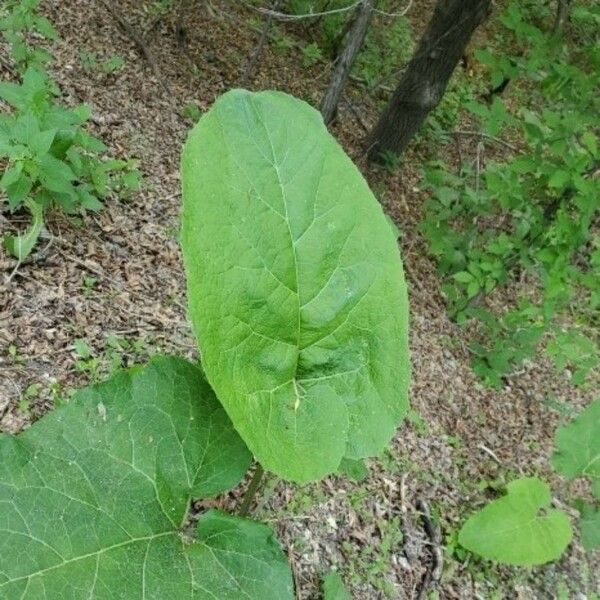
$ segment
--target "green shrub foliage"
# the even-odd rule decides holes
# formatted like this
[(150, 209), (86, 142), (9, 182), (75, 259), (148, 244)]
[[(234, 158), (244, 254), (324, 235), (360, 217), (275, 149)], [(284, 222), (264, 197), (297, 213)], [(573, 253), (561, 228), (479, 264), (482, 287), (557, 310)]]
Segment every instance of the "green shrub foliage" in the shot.
[(0, 160), (5, 165), (0, 187), (6, 197), (9, 210), (14, 211), (24, 208), (32, 214), (32, 223), (26, 234), (15, 236), (6, 234), (3, 240), (8, 251), (21, 261), (30, 253), (42, 229), (43, 214), (54, 205), (71, 214), (84, 210), (97, 211), (102, 207), (101, 200), (114, 192), (123, 194), (138, 187), (140, 178), (134, 161), (110, 159), (106, 156), (107, 148), (100, 140), (90, 134), (86, 127), (91, 115), (90, 107), (83, 105), (71, 109), (62, 106), (56, 101), (60, 91), (43, 68), (45, 61), (27, 44), (25, 35), (30, 29), (54, 39), (55, 33), (45, 18), (33, 12), (38, 2), (23, 2), (15, 4), (11, 13), (0, 22), (0, 29), (13, 48), (13, 63), (25, 70), (19, 82), (0, 82), (0, 98), (12, 109), (0, 115)]
[[(479, 51), (476, 57), (490, 69), (491, 88), (509, 80), (509, 90), (527, 89), (515, 109), (498, 94), (489, 102), (469, 101), (466, 106), (480, 122), (484, 136), (515, 135), (524, 143), (510, 151), (508, 160), (478, 159), (474, 165), (463, 165), (458, 175), (445, 164), (432, 163), (426, 171), (426, 181), (433, 195), (426, 205), (426, 218), (421, 228), (445, 278), (444, 290), (451, 313), (461, 324), (473, 319), (479, 323), (479, 335), (471, 347), (476, 372), (491, 385), (500, 386), (503, 378), (524, 360), (533, 357), (542, 340), (558, 369), (571, 368), (573, 384), (582, 384), (598, 362), (598, 317), (600, 305), (600, 246), (595, 225), (600, 207), (600, 180), (597, 176), (600, 158), (596, 128), (600, 104), (597, 88), (600, 83), (598, 46), (587, 42), (584, 35), (577, 46), (559, 40), (531, 22), (538, 14), (513, 1), (501, 18), (516, 53), (507, 55), (496, 49)], [(518, 300), (505, 312), (496, 311), (485, 299), (496, 289), (511, 286)], [(564, 314), (576, 307), (581, 319), (566, 326)]]

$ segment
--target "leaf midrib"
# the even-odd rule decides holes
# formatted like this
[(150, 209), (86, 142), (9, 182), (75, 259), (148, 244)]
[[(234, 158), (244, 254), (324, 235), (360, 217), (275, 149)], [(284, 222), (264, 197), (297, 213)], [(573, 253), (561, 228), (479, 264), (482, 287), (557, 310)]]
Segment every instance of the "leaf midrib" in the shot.
[[(264, 131), (271, 150), (271, 161), (264, 157), (271, 165), (275, 172), (282, 199), (283, 205), (285, 212), (285, 222), (289, 237), (289, 244), (294, 267), (295, 287), (296, 305), (297, 320), (296, 335), (296, 349), (295, 364), (293, 370), (292, 387), (295, 398), (294, 410), (296, 414), (299, 407), (301, 399), (297, 379), (300, 354), (301, 328), (301, 310), (300, 299), (298, 262), (294, 238), (291, 228), (285, 188), (281, 176), (272, 139), (269, 130), (258, 111), (254, 103), (251, 99), (248, 103), (251, 107), (257, 119)], [(249, 127), (248, 131), (252, 139), (252, 133)], [(297, 430), (295, 429), (294, 433), (297, 438)], [(255, 143), (258, 149), (258, 144)]]

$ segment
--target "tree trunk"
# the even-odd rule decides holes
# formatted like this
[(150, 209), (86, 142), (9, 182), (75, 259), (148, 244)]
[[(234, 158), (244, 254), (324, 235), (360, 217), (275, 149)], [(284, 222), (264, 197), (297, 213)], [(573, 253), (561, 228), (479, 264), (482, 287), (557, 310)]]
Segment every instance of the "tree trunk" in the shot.
[(393, 95), (368, 139), (367, 154), (370, 160), (380, 160), (383, 153), (390, 152), (399, 155), (403, 152), (431, 110), (436, 107), (443, 95), (449, 80), (477, 26), (484, 21), (489, 13), (491, 0), (438, 0), (432, 17), (415, 53), (401, 79)]
[(573, 0), (558, 0), (557, 10), (553, 27), (553, 34), (559, 37), (561, 33), (568, 18), (571, 2)]
[(326, 125), (334, 120), (339, 102), (348, 78), (351, 69), (362, 46), (373, 11), (374, 0), (363, 0), (357, 9), (356, 17), (347, 35), (342, 49), (337, 58), (335, 66), (330, 83), (321, 103), (321, 112)]
[(178, 44), (181, 48), (185, 48), (187, 45), (188, 37), (186, 25), (186, 20), (188, 17), (188, 12), (191, 4), (190, 0), (180, 0), (177, 7), (176, 34)]

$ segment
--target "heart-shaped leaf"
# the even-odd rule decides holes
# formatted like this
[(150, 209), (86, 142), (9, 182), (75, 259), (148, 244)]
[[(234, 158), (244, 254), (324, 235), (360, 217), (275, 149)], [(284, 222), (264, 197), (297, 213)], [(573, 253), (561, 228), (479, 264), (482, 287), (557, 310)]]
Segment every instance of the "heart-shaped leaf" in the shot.
[(182, 171), (184, 201), (182, 243), (187, 275), (191, 318), (199, 343), (207, 376), (241, 436), (264, 467), (285, 478), (305, 482), (336, 471), (343, 458), (358, 459), (378, 454), (387, 445), (406, 410), (409, 373), (406, 288), (396, 240), (381, 208), (361, 174), (327, 130), (319, 113), (307, 104), (282, 93), (235, 90), (223, 95), (193, 129), (183, 152)]
[(586, 476), (592, 479), (592, 488), (595, 496), (600, 499), (600, 398), (593, 402), (575, 419), (565, 426), (558, 428), (555, 438), (556, 451), (551, 460), (556, 471), (570, 479), (580, 476)]
[(196, 366), (179, 359), (162, 357), (155, 359), (145, 368), (120, 373), (106, 383), (80, 391), (69, 404), (52, 412), (17, 437), (0, 436), (0, 597), (9, 600), (57, 599), (66, 600), (253, 598), (291, 598), (291, 575), (283, 555), (267, 526), (212, 511), (201, 516), (195, 534), (185, 527), (191, 497), (205, 497), (229, 489), (239, 481), (249, 465), (250, 455)]
[(507, 495), (492, 502), (470, 517), (459, 532), (459, 543), (465, 548), (485, 558), (496, 560), (505, 564), (528, 566), (536, 565), (557, 559), (566, 548), (572, 537), (571, 525), (566, 514), (559, 510), (549, 509), (551, 498), (548, 485), (537, 478), (523, 478), (507, 484)]

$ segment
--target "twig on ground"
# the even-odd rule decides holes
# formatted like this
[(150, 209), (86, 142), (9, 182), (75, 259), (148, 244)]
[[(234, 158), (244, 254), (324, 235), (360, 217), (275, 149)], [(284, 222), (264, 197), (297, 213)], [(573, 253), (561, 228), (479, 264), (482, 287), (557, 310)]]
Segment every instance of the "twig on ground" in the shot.
[[(53, 238), (51, 237), (46, 245), (43, 249), (38, 251), (22, 260), (18, 259), (16, 264), (10, 275), (6, 281), (6, 284), (10, 283), (11, 281), (18, 272), (21, 266), (36, 263), (43, 260), (47, 259), (47, 252), (53, 242)], [(22, 277), (22, 273), (19, 273), (19, 276)]]
[(455, 144), (457, 150), (458, 158), (457, 175), (460, 175), (462, 169), (463, 163), (463, 157), (462, 148), (460, 140), (460, 136), (456, 135), (457, 136), (453, 136)]
[(500, 465), (502, 465), (502, 463), (496, 454), (490, 449), (482, 443), (481, 443), (476, 446), (490, 456)]
[(10, 73), (13, 77), (17, 75), (17, 73), (12, 65), (5, 61), (4, 59), (0, 58), (0, 66)]
[(403, 473), (400, 482), (400, 506), (402, 514), (404, 514), (407, 512), (406, 503), (406, 479), (409, 473)]
[(485, 148), (483, 142), (479, 141), (477, 145), (476, 161), (476, 171), (475, 190), (475, 194), (479, 194), (480, 185), (480, 181), (482, 161), (482, 157)]
[[(249, 59), (239, 82), (239, 87), (245, 87), (251, 79), (269, 34), (273, 19), (273, 14), (270, 12), (266, 19), (257, 44), (252, 54)], [(273, 0), (272, 7), (274, 11), (278, 8), (279, 0)]]
[[(276, 10), (253, 6), (243, 1), (244, 5), (259, 13), (270, 16), (281, 21), (295, 21), (313, 18), (321, 18), (350, 11), (357, 7), (364, 0), (358, 0), (348, 6), (317, 12), (313, 12), (302, 14), (295, 14), (283, 13)], [(387, 12), (376, 8), (374, 12), (382, 16), (389, 17), (398, 17), (406, 15), (412, 6), (413, 0), (409, 0), (405, 8), (397, 12)]]
[(261, 519), (261, 522), (265, 522), (269, 523), (269, 522), (294, 521), (296, 520), (301, 521), (315, 521), (319, 520), (315, 517), (310, 515), (291, 515), (287, 516), (283, 516), (275, 517), (271, 518)]
[(390, 93), (394, 92), (394, 88), (387, 86), (385, 82), (393, 78), (397, 78), (407, 69), (406, 65), (400, 68), (382, 76), (370, 87), (366, 81), (366, 80), (359, 78), (355, 78), (355, 81), (362, 83), (367, 87), (367, 93), (370, 95), (374, 94), (376, 91), (380, 89)]
[[(253, 26), (231, 14), (219, 8), (213, 6), (212, 9), (219, 16), (215, 18), (225, 18), (233, 22), (242, 27), (248, 27), (260, 34), (262, 30), (261, 28)], [(368, 81), (364, 78), (351, 74), (350, 74), (348, 79), (363, 86), (368, 88)], [(329, 68), (334, 65), (335, 61), (330, 61), (326, 59), (321, 59), (318, 61), (323, 63), (325, 69)], [(394, 92), (393, 88), (383, 85), (379, 85), (377, 89), (381, 89), (388, 92)], [(292, 46), (297, 49), (301, 50), (305, 47), (299, 43), (292, 40)], [(276, 41), (277, 37), (270, 32), (268, 32), (267, 37), (269, 40)], [(317, 80), (323, 77), (328, 72), (326, 70), (316, 77)], [(256, 7), (250, 7), (248, 8), (256, 9)], [(209, 6), (210, 2), (206, 5)]]
[(413, 286), (421, 293), (422, 297), (426, 299), (428, 304), (435, 314), (439, 314), (440, 310), (443, 310), (443, 303), (439, 303), (435, 300), (430, 292), (422, 285), (418, 276), (413, 270), (408, 259), (408, 255), (404, 253), (405, 259), (403, 264), (407, 277), (408, 284)]
[(242, 517), (246, 517), (249, 513), (249, 511), (257, 491), (262, 481), (264, 474), (264, 470), (260, 463), (257, 463), (256, 469), (245, 494), (240, 508), (238, 514)]
[(96, 275), (102, 279), (106, 280), (116, 285), (119, 290), (123, 290), (125, 284), (116, 280), (107, 275), (101, 267), (90, 263), (83, 260), (75, 256), (64, 251), (59, 249), (58, 252), (60, 254), (65, 258), (79, 265), (88, 271)]
[(170, 89), (162, 75), (150, 50), (142, 38), (128, 22), (118, 13), (113, 5), (107, 0), (96, 0), (102, 5), (118, 24), (121, 29), (133, 42), (139, 52), (149, 65), (155, 77), (163, 88), (165, 92), (170, 93)]
[(417, 503), (417, 509), (419, 510), (425, 532), (430, 540), (430, 546), (432, 559), (423, 577), (417, 596), (418, 600), (422, 600), (426, 597), (432, 583), (440, 580), (443, 568), (443, 555), (441, 545), (441, 534), (438, 526), (432, 520), (429, 506), (427, 502), (421, 499)]
[(365, 133), (369, 133), (369, 128), (364, 119), (362, 115), (358, 110), (354, 104), (350, 101), (348, 97), (344, 94), (343, 98), (350, 111), (356, 119), (359, 124)]
[[(9, 382), (16, 391), (16, 393), (21, 400), (22, 394), (21, 389), (8, 374), (4, 373), (3, 376), (5, 380)], [(3, 404), (0, 409), (0, 422), (4, 418), (11, 408), (11, 404), (10, 400), (6, 400), (5, 404), (3, 399)]]
[(19, 258), (14, 268), (7, 279), (6, 284), (10, 283), (18, 271), (19, 267), (21, 266), (22, 262)]
[(453, 130), (455, 131), (449, 132), (450, 135), (455, 136), (467, 136), (480, 137), (492, 141), (496, 143), (512, 150), (519, 153), (519, 149), (517, 147), (502, 139), (479, 131)]

